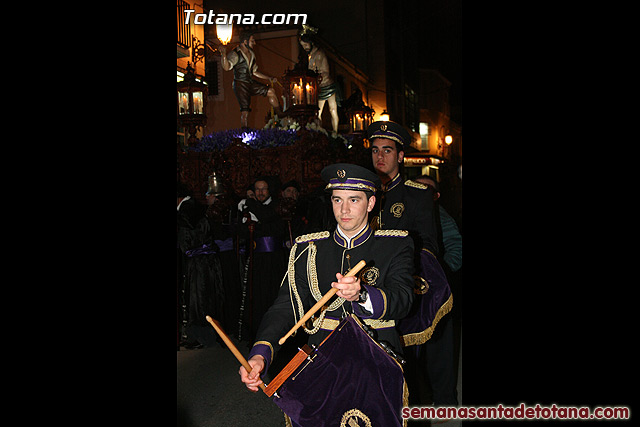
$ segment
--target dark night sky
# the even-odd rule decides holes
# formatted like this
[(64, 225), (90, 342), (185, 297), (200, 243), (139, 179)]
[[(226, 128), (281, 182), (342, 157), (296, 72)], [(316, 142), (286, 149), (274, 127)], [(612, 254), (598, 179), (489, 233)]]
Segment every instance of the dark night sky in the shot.
[[(450, 89), (450, 100), (452, 117), (458, 124), (462, 124), (461, 117), (462, 95), (462, 0), (397, 0), (390, 3), (386, 7), (403, 9), (403, 13), (415, 21), (412, 26), (392, 25), (393, 29), (406, 32), (408, 28), (420, 27), (415, 34), (418, 40), (416, 55), (420, 58), (418, 63), (420, 67), (436, 69), (453, 84)], [(355, 65), (367, 72), (366, 65), (366, 37), (364, 12), (368, 7), (370, 13), (379, 13), (373, 7), (372, 1), (362, 0), (324, 0), (316, 2), (301, 2), (297, 0), (281, 0), (277, 2), (252, 0), (244, 2), (233, 0), (205, 0), (205, 8), (211, 8), (217, 13), (253, 13), (257, 15), (265, 13), (307, 13), (308, 19), (307, 24), (318, 27), (320, 35), (337, 49)], [(374, 49), (369, 48), (369, 55), (375, 54)]]
[[(450, 91), (450, 101), (452, 108), (452, 114), (457, 122), (461, 125), (462, 89), (462, 0), (423, 0), (419, 2), (421, 16), (425, 17), (425, 28), (421, 38), (425, 53), (422, 57), (421, 67), (438, 69), (442, 75), (448, 79), (452, 84)], [(461, 110), (456, 115), (456, 109)]]

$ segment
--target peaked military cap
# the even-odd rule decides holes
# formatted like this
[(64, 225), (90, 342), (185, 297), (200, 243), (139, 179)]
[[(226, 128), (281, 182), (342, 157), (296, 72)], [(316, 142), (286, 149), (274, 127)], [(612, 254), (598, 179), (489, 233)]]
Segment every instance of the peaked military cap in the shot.
[(399, 124), (391, 121), (375, 121), (367, 129), (367, 137), (370, 141), (376, 138), (386, 138), (395, 141), (398, 145), (399, 143), (398, 150), (403, 149), (404, 145), (411, 143), (411, 137), (407, 130)]
[(375, 193), (377, 188), (382, 184), (377, 174), (363, 167), (353, 164), (341, 163), (337, 163), (325, 167), (321, 172), (321, 177), (327, 184), (324, 190), (346, 190), (369, 191)]

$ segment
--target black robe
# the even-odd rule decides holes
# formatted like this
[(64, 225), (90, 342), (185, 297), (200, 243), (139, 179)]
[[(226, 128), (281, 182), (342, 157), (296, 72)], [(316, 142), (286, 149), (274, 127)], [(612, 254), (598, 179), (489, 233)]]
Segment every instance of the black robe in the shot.
[(204, 345), (216, 336), (206, 319), (206, 314), (215, 319), (224, 318), (224, 306), (225, 302), (222, 282), (221, 267), (216, 245), (213, 240), (210, 224), (204, 214), (205, 208), (192, 199), (183, 202), (177, 214), (178, 232), (178, 245), (182, 255), (183, 291), (183, 304), (187, 305), (186, 316), (186, 330), (182, 333), (187, 335), (187, 341), (197, 340)]
[(247, 288), (242, 309), (243, 325), (247, 325), (251, 340), (255, 335), (261, 320), (264, 314), (276, 298), (287, 264), (287, 251), (284, 245), (288, 235), (286, 223), (278, 213), (277, 201), (272, 199), (270, 203), (265, 205), (254, 199), (246, 199), (246, 211), (253, 213), (258, 220), (255, 226), (252, 237), (248, 227), (249, 222), (239, 223), (239, 230), (240, 236), (246, 239), (248, 246), (245, 254), (251, 266), (248, 272), (251, 276), (247, 282)]

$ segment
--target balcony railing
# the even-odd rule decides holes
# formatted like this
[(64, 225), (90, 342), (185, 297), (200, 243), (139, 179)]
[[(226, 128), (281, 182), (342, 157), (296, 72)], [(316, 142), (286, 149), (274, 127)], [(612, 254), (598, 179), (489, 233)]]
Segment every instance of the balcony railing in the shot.
[(186, 49), (191, 48), (191, 36), (190, 23), (185, 21), (185, 10), (191, 9), (190, 4), (183, 0), (177, 0), (177, 44), (182, 47)]

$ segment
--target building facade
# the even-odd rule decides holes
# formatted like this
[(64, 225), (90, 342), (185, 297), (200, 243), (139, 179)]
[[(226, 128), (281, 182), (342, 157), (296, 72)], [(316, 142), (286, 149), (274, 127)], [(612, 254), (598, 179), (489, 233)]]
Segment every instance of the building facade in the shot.
[[(321, 28), (317, 39), (329, 58), (332, 76), (345, 100), (357, 91), (362, 92), (362, 102), (374, 110), (373, 120), (380, 120), (383, 112), (389, 113), (390, 119), (403, 125), (409, 130), (413, 140), (406, 153), (404, 173), (408, 179), (426, 173), (440, 179), (445, 164), (452, 170), (461, 164), (462, 152), (462, 128), (451, 119), (449, 100), (450, 82), (438, 70), (420, 68), (421, 41), (417, 35), (425, 31), (424, 22), (415, 12), (416, 2), (408, 1), (364, 0), (353, 2), (339, 2), (340, 13), (336, 14), (327, 4), (321, 3), (312, 5), (286, 1), (279, 5), (279, 10), (306, 13), (308, 24)], [(240, 108), (232, 88), (233, 72), (222, 70), (215, 24), (197, 24), (193, 18), (196, 13), (210, 13), (211, 2), (206, 1), (199, 5), (192, 0), (178, 0), (178, 14), (177, 77), (180, 82), (188, 63), (194, 66), (196, 76), (208, 86), (208, 102), (206, 108), (207, 123), (198, 131), (198, 136), (240, 127)], [(227, 53), (239, 44), (239, 31), (248, 30), (253, 31), (257, 44), (254, 49), (259, 70), (266, 75), (276, 77), (284, 84), (283, 75), (297, 63), (302, 49), (298, 42), (298, 34), (302, 23), (234, 25), (233, 37), (227, 47)], [(256, 96), (252, 98), (248, 126), (254, 129), (263, 128), (272, 115), (271, 108), (266, 97)], [(215, 8), (226, 8), (226, 12), (243, 13), (270, 10), (267, 3), (240, 4), (222, 1), (215, 3)], [(350, 132), (348, 119), (343, 108), (339, 110), (339, 133)], [(275, 83), (273, 86), (281, 106), (285, 105), (284, 88)], [(321, 119), (324, 129), (331, 129), (329, 108), (325, 108)], [(184, 141), (184, 130), (178, 127), (178, 140)], [(185, 10), (194, 10), (189, 21), (185, 20)], [(266, 80), (255, 79), (267, 84)]]

